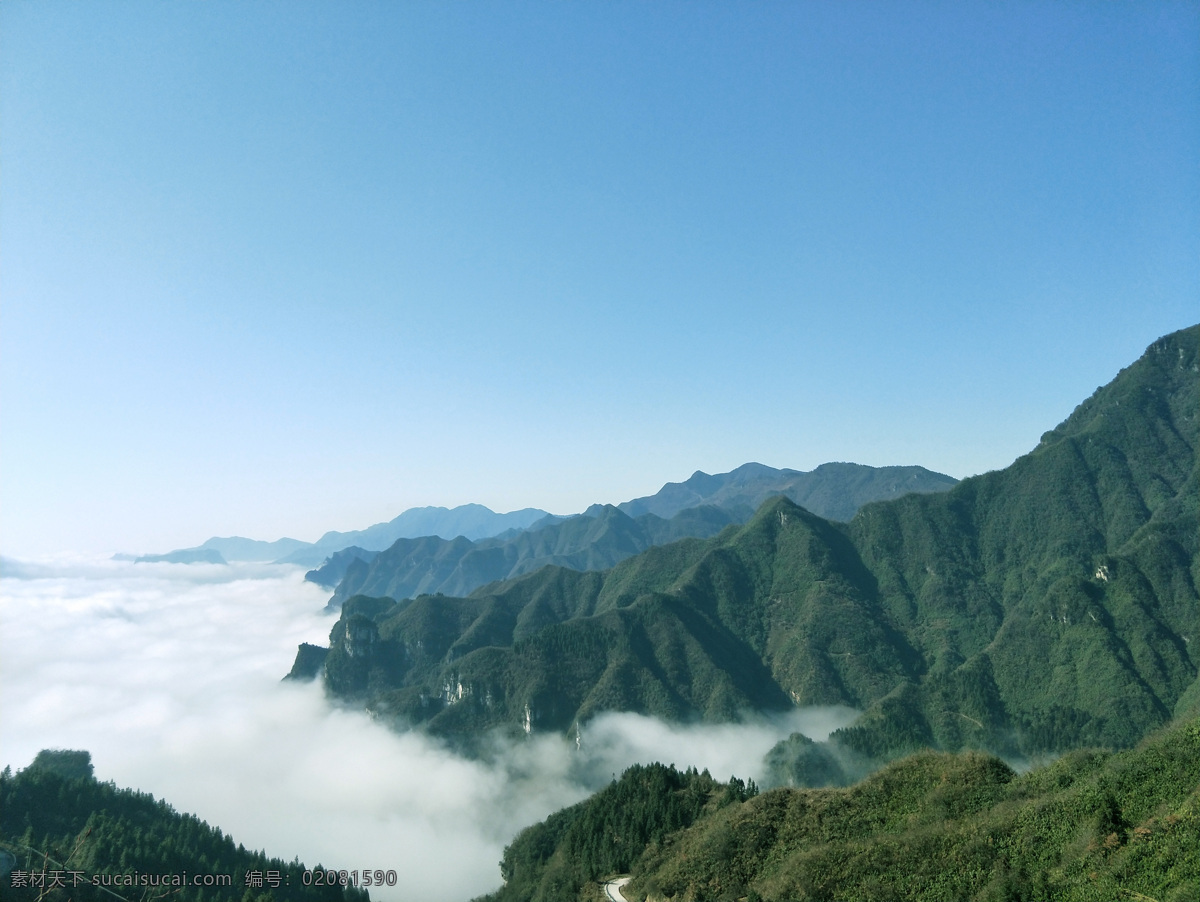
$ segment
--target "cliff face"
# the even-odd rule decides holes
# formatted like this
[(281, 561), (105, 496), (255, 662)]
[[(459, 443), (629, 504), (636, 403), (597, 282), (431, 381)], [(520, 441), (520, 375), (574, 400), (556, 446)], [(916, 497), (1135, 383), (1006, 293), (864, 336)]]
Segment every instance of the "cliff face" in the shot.
[(325, 660), (329, 649), (303, 642), (299, 647), (292, 668), (284, 679), (299, 680), (311, 680), (322, 676)]

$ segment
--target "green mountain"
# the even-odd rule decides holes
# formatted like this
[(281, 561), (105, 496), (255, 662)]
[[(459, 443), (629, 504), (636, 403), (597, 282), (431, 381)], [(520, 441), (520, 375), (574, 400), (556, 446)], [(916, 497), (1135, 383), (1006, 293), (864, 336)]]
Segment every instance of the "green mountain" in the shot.
[(896, 762), (850, 788), (829, 790), (776, 789), (759, 795), (736, 779), (720, 785), (707, 774), (683, 773), (659, 765), (632, 768), (608, 788), (522, 832), (505, 851), (501, 866), (505, 886), (479, 902), (553, 902), (602, 899), (599, 882), (621, 873), (634, 875), (625, 892), (630, 899), (731, 900), (762, 902), (932, 900), (1146, 900), (1178, 902), (1200, 898), (1200, 717), (1193, 715), (1151, 735), (1134, 750), (1116, 754), (1092, 750), (1073, 751), (1049, 765), (1018, 776), (1002, 760), (975, 752), (953, 754), (925, 751)]
[[(513, 578), (551, 564), (579, 570), (605, 569), (650, 547), (688, 537), (711, 537), (729, 524), (746, 522), (764, 499), (782, 494), (808, 506), (821, 516), (847, 520), (863, 504), (908, 493), (944, 491), (956, 483), (953, 478), (915, 466), (877, 468), (848, 463), (829, 463), (809, 472), (781, 470), (750, 462), (728, 473), (712, 476), (698, 472), (684, 483), (669, 483), (657, 494), (616, 505), (592, 505), (581, 515), (567, 518), (548, 516), (524, 529), (473, 542), (462, 536), (449, 540), (432, 536), (399, 540), (382, 554), (346, 550), (331, 557), (307, 578), (326, 586), (339, 579), (329, 608), (335, 609), (355, 594), (400, 598), (428, 594), (465, 595), (488, 583)], [(352, 565), (356, 557), (363, 565)]]
[(351, 564), (357, 560), (368, 564), (380, 553), (355, 546), (349, 546), (326, 557), (320, 566), (306, 573), (305, 580), (311, 582), (328, 589), (333, 589), (342, 581)]
[(114, 899), (148, 899), (165, 897), (182, 902), (268, 902), (367, 902), (367, 891), (324, 879), (325, 870), (317, 882), (299, 861), (287, 862), (245, 849), (220, 831), (193, 816), (179, 813), (151, 796), (95, 780), (88, 752), (56, 750), (41, 752), (30, 766), (13, 775), (7, 767), (0, 776), (0, 896), (12, 902), (110, 902)]
[(461, 536), (450, 541), (434, 536), (399, 540), (385, 551), (370, 557), (354, 554), (361, 564), (348, 559), (330, 604), (334, 609), (355, 594), (402, 598), (434, 593), (465, 595), (483, 585), (515, 577), (551, 564), (577, 570), (603, 570), (652, 546), (691, 536), (710, 537), (735, 520), (719, 508), (706, 506), (688, 509), (667, 520), (648, 514), (634, 519), (612, 506), (595, 505), (584, 515), (561, 519), (505, 537), (473, 542)]
[(1196, 461), (1200, 399), (1197, 326), (1159, 340), (1010, 468), (965, 480), (946, 493), (910, 495), (865, 506), (847, 525), (823, 519), (782, 497), (766, 501), (750, 521), (706, 540), (690, 539), (653, 547), (600, 573), (549, 567), (457, 597), (350, 597), (333, 632), (322, 672), (329, 692), (443, 734), (470, 737), (487, 728), (568, 730), (603, 710), (641, 711), (672, 719), (732, 720), (748, 709), (781, 709), (794, 705), (847, 704), (866, 713), (836, 740), (852, 753), (883, 760), (923, 746), (988, 748), (1005, 754), (1033, 754), (1095, 744), (1125, 748), (1170, 719), (1180, 700), (1196, 692), (1200, 599), (1197, 594), (1200, 490)]
[(916, 466), (892, 466), (879, 468), (839, 462), (822, 464), (812, 471), (780, 470), (757, 463), (747, 463), (728, 473), (711, 475), (698, 471), (683, 483), (668, 483), (656, 494), (621, 503), (617, 508), (633, 517), (649, 513), (668, 520), (685, 509), (706, 505), (715, 506), (734, 514), (739, 522), (745, 522), (770, 496), (783, 495), (814, 513), (831, 520), (847, 521), (866, 503), (900, 497), (911, 492), (938, 492), (947, 490), (957, 483), (954, 478)]

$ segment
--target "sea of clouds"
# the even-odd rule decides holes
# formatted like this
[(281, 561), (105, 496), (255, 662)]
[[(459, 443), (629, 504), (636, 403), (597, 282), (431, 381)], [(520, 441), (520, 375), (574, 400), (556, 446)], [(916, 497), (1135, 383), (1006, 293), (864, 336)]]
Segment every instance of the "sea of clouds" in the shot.
[(632, 714), (607, 714), (584, 725), (581, 748), (554, 734), (502, 745), (486, 763), (461, 757), (420, 732), (398, 733), (325, 700), (320, 685), (281, 682), (301, 641), (324, 645), (336, 617), (320, 613), (328, 593), (303, 580), (303, 569), (265, 564), (208, 565), (144, 564), (96, 558), (61, 558), (36, 561), (0, 560), (0, 765), (24, 768), (42, 747), (90, 750), (98, 778), (150, 793), (223, 829), (238, 842), (273, 856), (343, 869), (395, 869), (403, 885), (371, 894), (377, 899), (465, 900), (498, 887), (502, 849), (520, 829), (586, 797), (633, 763), (658, 761), (709, 769), (715, 777), (762, 778), (762, 757), (776, 741), (798, 730), (818, 740), (855, 717), (850, 708), (811, 709), (740, 724), (679, 726)]

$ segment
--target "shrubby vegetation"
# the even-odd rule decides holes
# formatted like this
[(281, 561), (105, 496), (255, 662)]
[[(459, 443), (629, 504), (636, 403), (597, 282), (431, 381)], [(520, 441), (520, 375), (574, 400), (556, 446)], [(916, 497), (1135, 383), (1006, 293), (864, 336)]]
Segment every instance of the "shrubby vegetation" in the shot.
[[(7, 767), (0, 776), (0, 847), (16, 859), (14, 871), (0, 879), (4, 899), (14, 902), (111, 902), (121, 898), (131, 902), (162, 897), (183, 902), (266, 902), (271, 899), (292, 902), (367, 902), (365, 890), (333, 885), (305, 886), (304, 867), (299, 861), (284, 862), (247, 849), (195, 816), (180, 813), (149, 795), (94, 780), (89, 753), (82, 751), (42, 751), (31, 765), (13, 775)], [(170, 880), (186, 874), (179, 885), (160, 885), (164, 875)], [(229, 885), (211, 885), (210, 878), (230, 877)], [(110, 879), (115, 875), (134, 881), (132, 885)], [(62, 885), (53, 887), (56, 874)]]
[(622, 872), (633, 873), (629, 898), (702, 902), (799, 902), (806, 900), (979, 900), (1047, 900), (1148, 899), (1175, 902), (1200, 898), (1200, 718), (1193, 715), (1153, 734), (1134, 750), (1116, 754), (1093, 750), (1076, 751), (1020, 776), (998, 758), (975, 752), (951, 754), (927, 750), (899, 760), (848, 789), (776, 789), (760, 794), (659, 765), (632, 769), (608, 790), (523, 832), (506, 851), (502, 866), (507, 885), (488, 901), (600, 899), (598, 881)]
[(722, 785), (705, 772), (698, 773), (693, 767), (684, 772), (659, 764), (631, 767), (617, 781), (588, 800), (554, 814), (547, 821), (524, 830), (505, 851), (500, 867), (506, 886), (487, 898), (491, 902), (554, 902), (573, 898), (584, 886), (594, 893), (602, 877), (628, 871), (648, 845), (656, 845), (672, 834), (690, 826), (705, 813), (756, 796), (758, 788), (735, 778)]

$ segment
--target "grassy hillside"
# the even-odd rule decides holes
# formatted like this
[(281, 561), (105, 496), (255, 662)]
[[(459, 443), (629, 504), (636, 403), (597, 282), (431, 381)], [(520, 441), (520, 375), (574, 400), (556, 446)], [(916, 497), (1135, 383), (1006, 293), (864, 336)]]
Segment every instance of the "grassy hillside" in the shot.
[(1020, 899), (1092, 900), (1149, 897), (1160, 901), (1200, 897), (1200, 721), (1194, 718), (1152, 736), (1134, 751), (1114, 755), (1096, 751), (1076, 751), (1047, 766), (1018, 777), (1001, 760), (977, 753), (920, 753), (899, 761), (851, 788), (835, 790), (776, 790), (718, 813), (647, 851), (635, 869), (634, 893), (696, 900), (736, 898), (852, 900)]
[[(736, 781), (720, 786), (706, 776), (656, 766), (631, 770), (609, 789), (523, 832), (507, 849), (501, 866), (507, 884), (488, 901), (600, 899), (598, 882), (620, 871), (635, 875), (626, 892), (633, 899), (745, 902), (823, 900), (1080, 900), (1134, 899), (1175, 902), (1200, 898), (1200, 720), (1193, 715), (1153, 734), (1133, 750), (1117, 754), (1093, 750), (1074, 751), (1049, 765), (1018, 775), (997, 758), (974, 752), (954, 754), (925, 751), (897, 761), (851, 788), (824, 790), (777, 789), (756, 796)], [(664, 830), (667, 809), (677, 813), (678, 828)]]

